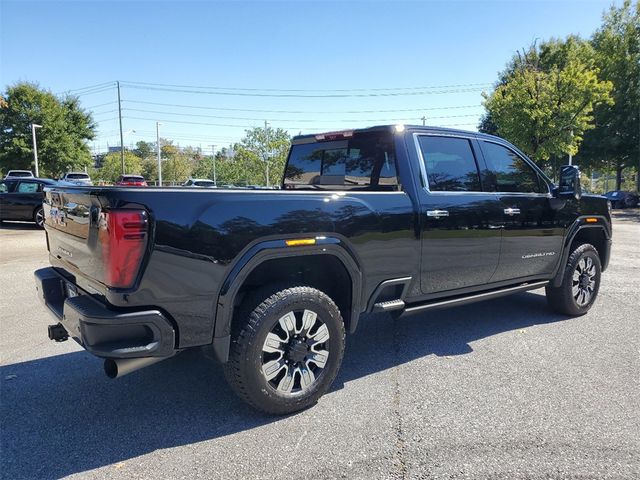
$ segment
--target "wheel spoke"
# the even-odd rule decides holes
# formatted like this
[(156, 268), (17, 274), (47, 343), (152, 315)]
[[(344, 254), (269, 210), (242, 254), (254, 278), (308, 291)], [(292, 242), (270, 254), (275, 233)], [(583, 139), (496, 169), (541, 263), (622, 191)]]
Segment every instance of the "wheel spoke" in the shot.
[(577, 268), (576, 269), (573, 274), (573, 276), (572, 278), (574, 282), (578, 282), (579, 281), (580, 273)]
[(273, 332), (269, 332), (265, 340), (263, 347), (263, 352), (272, 353), (279, 353), (284, 354), (284, 343), (286, 343), (286, 340), (284, 340), (274, 333)]
[(312, 336), (313, 343), (310, 345), (314, 346), (325, 342), (329, 339), (329, 332), (327, 326), (323, 323)]
[(279, 323), (282, 328), (287, 334), (287, 339), (284, 341), (289, 340), (289, 337), (296, 333), (296, 321), (295, 316), (293, 312), (289, 312), (283, 316), (279, 319)]
[(328, 358), (329, 352), (325, 350), (321, 350), (317, 351), (312, 351), (307, 362), (312, 362), (316, 364), (320, 368), (325, 368)]
[(301, 375), (301, 389), (304, 390), (310, 386), (315, 380), (315, 376), (313, 372), (306, 366), (299, 368), (296, 370), (299, 371)]
[(271, 380), (277, 376), (280, 371), (284, 368), (288, 368), (286, 365), (283, 357), (279, 358), (280, 359), (270, 361), (263, 365), (263, 373), (267, 380)]
[(302, 326), (300, 332), (302, 335), (307, 335), (316, 322), (317, 315), (314, 311), (308, 310), (304, 310), (302, 321)]
[(286, 373), (282, 378), (278, 384), (277, 389), (282, 392), (291, 393), (294, 385), (294, 376), (295, 372), (291, 371), (288, 367), (284, 367), (288, 369)]
[(577, 295), (578, 295), (580, 291), (580, 287), (579, 284), (577, 284), (572, 287), (572, 294), (577, 300)]

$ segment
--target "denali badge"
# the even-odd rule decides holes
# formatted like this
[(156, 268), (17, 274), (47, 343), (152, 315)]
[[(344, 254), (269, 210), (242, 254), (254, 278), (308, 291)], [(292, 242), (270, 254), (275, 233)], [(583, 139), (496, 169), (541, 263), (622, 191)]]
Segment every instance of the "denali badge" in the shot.
[(538, 257), (554, 256), (555, 254), (555, 252), (542, 252), (538, 253), (535, 253), (522, 255), (522, 258), (525, 259), (533, 258)]
[(65, 255), (69, 257), (72, 257), (72, 253), (69, 251), (59, 246), (58, 245), (58, 250)]

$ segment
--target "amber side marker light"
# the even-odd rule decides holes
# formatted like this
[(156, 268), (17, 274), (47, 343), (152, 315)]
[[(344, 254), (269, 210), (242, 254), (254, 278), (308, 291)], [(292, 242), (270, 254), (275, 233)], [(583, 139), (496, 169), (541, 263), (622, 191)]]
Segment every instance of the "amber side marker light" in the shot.
[(308, 238), (304, 239), (299, 239), (285, 240), (286, 245), (292, 247), (290, 246), (294, 246), (315, 245), (317, 239), (313, 238)]
[(584, 220), (588, 223), (594, 223), (598, 222), (598, 219), (596, 218), (589, 217)]

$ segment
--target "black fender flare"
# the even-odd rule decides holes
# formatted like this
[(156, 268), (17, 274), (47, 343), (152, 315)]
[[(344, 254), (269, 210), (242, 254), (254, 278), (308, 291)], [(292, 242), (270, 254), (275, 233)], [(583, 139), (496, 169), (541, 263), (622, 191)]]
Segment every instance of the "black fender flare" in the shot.
[(357, 260), (345, 245), (344, 241), (339, 238), (330, 236), (317, 236), (314, 245), (288, 247), (285, 239), (268, 240), (259, 242), (247, 249), (233, 265), (221, 286), (216, 305), (213, 344), (213, 348), (216, 358), (222, 362), (227, 362), (231, 337), (231, 328), (235, 298), (243, 283), (255, 268), (269, 260), (279, 258), (315, 255), (331, 255), (337, 258), (342, 264), (350, 277), (352, 290), (349, 330), (351, 334), (356, 329), (362, 303), (362, 271)]
[[(577, 218), (572, 225), (568, 228), (563, 245), (561, 259), (557, 266), (553, 276), (552, 285), (556, 287), (561, 286), (564, 269), (570, 254), (570, 247), (578, 233), (586, 229), (599, 229), (604, 233), (607, 244), (606, 251), (600, 252), (604, 261), (602, 262), (603, 272), (607, 267), (610, 254), (611, 230), (610, 222), (604, 216), (598, 215), (588, 215)], [(596, 218), (597, 222), (591, 223), (587, 223), (587, 218)]]

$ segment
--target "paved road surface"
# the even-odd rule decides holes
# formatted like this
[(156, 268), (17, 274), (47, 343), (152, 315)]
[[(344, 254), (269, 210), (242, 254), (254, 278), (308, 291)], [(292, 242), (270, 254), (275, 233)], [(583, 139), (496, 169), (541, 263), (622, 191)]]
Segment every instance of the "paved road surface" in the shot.
[(1, 477), (5, 479), (92, 478), (224, 478), (312, 479), (317, 478), (595, 478), (640, 478), (640, 215), (628, 215), (616, 221), (611, 266), (604, 277), (599, 300), (590, 313), (582, 318), (568, 318), (549, 312), (541, 290), (474, 305), (420, 315), (398, 321), (382, 316), (363, 320), (356, 335), (349, 338), (343, 368), (334, 388), (313, 409), (284, 418), (265, 416), (238, 402), (224, 382), (220, 369), (195, 350), (114, 381), (102, 375), (101, 362), (81, 350), (73, 341), (56, 344), (45, 337), (50, 315), (34, 300), (32, 270), (47, 264), (44, 234), (25, 224), (0, 228)]

